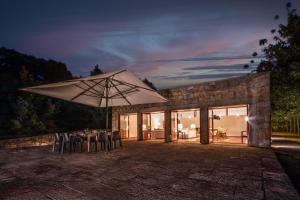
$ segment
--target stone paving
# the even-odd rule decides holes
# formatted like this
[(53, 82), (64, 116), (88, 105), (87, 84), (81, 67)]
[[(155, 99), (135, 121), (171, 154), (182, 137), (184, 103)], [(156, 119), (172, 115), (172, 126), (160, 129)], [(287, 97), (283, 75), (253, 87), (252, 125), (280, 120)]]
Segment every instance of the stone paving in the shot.
[(300, 199), (287, 176), (280, 165), (271, 149), (254, 148), (238, 145), (208, 145), (175, 143), (162, 143), (125, 141), (123, 149), (117, 149), (110, 153), (101, 152), (95, 153), (77, 153), (60, 155), (51, 151), (51, 147), (39, 147), (22, 150), (0, 150), (0, 199), (37, 199), (41, 200), (46, 199), (151, 199), (223, 199)]

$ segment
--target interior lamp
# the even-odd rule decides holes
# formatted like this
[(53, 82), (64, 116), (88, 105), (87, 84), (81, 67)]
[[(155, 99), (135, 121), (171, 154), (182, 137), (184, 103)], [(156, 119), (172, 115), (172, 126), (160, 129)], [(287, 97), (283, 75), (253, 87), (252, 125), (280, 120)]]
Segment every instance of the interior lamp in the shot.
[(180, 132), (183, 128), (183, 124), (178, 124), (178, 130), (180, 130)]
[(146, 130), (147, 128), (146, 124), (143, 124), (142, 126), (143, 130)]
[(191, 129), (195, 129), (196, 127), (196, 125), (195, 124), (191, 124), (190, 127)]

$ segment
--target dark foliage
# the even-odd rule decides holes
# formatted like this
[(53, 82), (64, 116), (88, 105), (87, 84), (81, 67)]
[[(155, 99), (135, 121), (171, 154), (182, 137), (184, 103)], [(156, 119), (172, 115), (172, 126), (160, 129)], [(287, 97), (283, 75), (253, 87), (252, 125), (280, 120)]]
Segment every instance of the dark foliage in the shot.
[[(21, 92), (17, 89), (24, 87), (72, 79), (73, 77), (71, 73), (63, 63), (52, 60), (46, 60), (19, 53), (14, 50), (4, 48), (0, 48), (0, 138), (9, 137), (15, 137), (18, 135), (28, 135), (44, 133), (48, 133), (56, 131), (64, 131), (73, 129), (96, 128), (104, 128), (105, 124), (105, 115), (102, 109), (97, 109), (90, 107), (43, 96)], [(96, 65), (95, 68), (90, 74), (103, 72)]]
[(153, 83), (146, 78), (142, 81), (151, 88), (155, 90), (157, 90)]
[[(272, 121), (273, 129), (283, 131), (290, 121), (296, 118), (300, 120), (300, 17), (292, 7), (291, 3), (287, 3), (286, 6), (288, 17), (287, 24), (280, 24), (277, 29), (272, 29), (271, 32), (274, 36), (272, 42), (264, 39), (259, 40), (259, 45), (263, 46), (262, 50), (266, 58), (260, 62), (257, 68), (257, 72), (271, 71), (271, 91), (272, 113)], [(275, 20), (279, 19), (279, 15), (275, 15)]]
[(92, 76), (102, 74), (104, 73), (99, 67), (98, 63), (97, 65), (95, 65), (93, 70), (90, 72), (90, 76)]

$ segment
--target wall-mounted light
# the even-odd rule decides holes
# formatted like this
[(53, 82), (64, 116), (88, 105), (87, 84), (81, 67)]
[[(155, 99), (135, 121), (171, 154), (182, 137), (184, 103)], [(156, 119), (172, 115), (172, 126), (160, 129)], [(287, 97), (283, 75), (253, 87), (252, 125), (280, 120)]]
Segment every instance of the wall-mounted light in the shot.
[(245, 118), (246, 123), (247, 122), (249, 121), (249, 117), (247, 115)]

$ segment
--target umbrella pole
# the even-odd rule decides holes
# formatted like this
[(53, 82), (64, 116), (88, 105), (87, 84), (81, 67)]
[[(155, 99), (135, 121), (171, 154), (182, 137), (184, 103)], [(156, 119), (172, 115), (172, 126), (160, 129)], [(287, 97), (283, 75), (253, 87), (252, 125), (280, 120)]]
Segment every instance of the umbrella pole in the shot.
[(105, 87), (106, 95), (105, 94), (106, 101), (105, 99), (106, 105), (106, 135), (105, 133), (106, 139), (106, 151), (110, 150), (109, 149), (108, 140), (108, 80), (106, 79)]
[(107, 152), (109, 150), (108, 147), (109, 149), (108, 142), (108, 106), (106, 101), (106, 148)]

